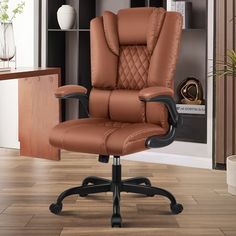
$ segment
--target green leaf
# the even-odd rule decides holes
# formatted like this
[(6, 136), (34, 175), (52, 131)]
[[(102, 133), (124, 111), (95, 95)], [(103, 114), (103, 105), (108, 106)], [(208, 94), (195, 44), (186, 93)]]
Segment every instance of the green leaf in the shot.
[[(15, 8), (13, 8), (12, 13), (11, 19), (9, 16), (9, 12), (8, 14), (9, 8), (9, 0), (0, 0), (0, 20), (3, 22), (12, 21), (12, 19), (13, 19), (19, 14), (23, 13), (24, 7), (25, 7), (25, 3), (26, 2), (22, 1), (21, 2), (17, 4)], [(13, 2), (16, 0), (12, 0)]]
[(220, 78), (224, 77), (225, 76), (235, 76), (236, 74), (236, 52), (233, 50), (228, 50), (227, 55), (225, 58), (225, 60), (217, 60), (216, 62), (216, 66), (221, 69), (217, 69), (214, 74), (211, 71), (211, 74)]

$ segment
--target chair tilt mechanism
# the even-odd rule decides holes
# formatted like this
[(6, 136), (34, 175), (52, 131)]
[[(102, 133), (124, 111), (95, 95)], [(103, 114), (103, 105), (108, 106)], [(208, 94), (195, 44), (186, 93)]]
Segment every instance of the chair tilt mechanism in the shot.
[(87, 112), (88, 118), (63, 122), (53, 129), (50, 136), (50, 142), (53, 146), (70, 151), (97, 154), (101, 163), (109, 163), (109, 157), (113, 155), (112, 180), (92, 176), (85, 178), (81, 186), (64, 191), (58, 198), (55, 204), (50, 205), (50, 211), (55, 214), (59, 214), (62, 210), (64, 198), (74, 194), (84, 197), (90, 194), (113, 192), (113, 211), (111, 222), (111, 227), (121, 227), (122, 221), (120, 210), (120, 193), (123, 192), (140, 194), (151, 197), (158, 195), (166, 197), (170, 200), (170, 209), (175, 215), (182, 212), (183, 206), (177, 203), (175, 197), (166, 190), (152, 186), (150, 180), (144, 177), (140, 177), (122, 180), (121, 175), (121, 157), (130, 154), (146, 150), (150, 148), (161, 148), (174, 142), (176, 127), (182, 123), (173, 98), (173, 78), (176, 66), (182, 29), (182, 18), (180, 14), (175, 12), (167, 12), (161, 8), (134, 8), (121, 10), (116, 15), (110, 12), (105, 12), (102, 17), (97, 17), (91, 21), (91, 59), (92, 83), (93, 87), (88, 99), (87, 89), (78, 85), (68, 85), (60, 87), (55, 94), (58, 99), (78, 99)]

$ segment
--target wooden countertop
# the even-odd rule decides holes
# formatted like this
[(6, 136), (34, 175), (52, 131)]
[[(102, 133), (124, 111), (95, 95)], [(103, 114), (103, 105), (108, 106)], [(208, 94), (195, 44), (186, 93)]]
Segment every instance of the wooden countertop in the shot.
[(12, 71), (0, 72), (0, 80), (18, 79), (21, 78), (34, 77), (47, 75), (54, 74), (59, 74), (60, 76), (61, 70), (60, 68), (26, 68), (20, 67), (22, 68), (12, 69), (10, 70)]

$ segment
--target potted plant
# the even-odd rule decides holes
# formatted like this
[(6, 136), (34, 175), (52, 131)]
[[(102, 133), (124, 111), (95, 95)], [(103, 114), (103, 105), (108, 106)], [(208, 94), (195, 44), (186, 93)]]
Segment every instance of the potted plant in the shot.
[(5, 61), (10, 61), (15, 55), (15, 44), (14, 39), (13, 26), (12, 22), (14, 18), (16, 18), (17, 15), (22, 13), (25, 5), (25, 2), (21, 2), (16, 5), (11, 12), (9, 9), (9, 0), (0, 0), (0, 60)]
[[(222, 79), (226, 76), (230, 76), (235, 77), (236, 75), (236, 52), (233, 50), (228, 50), (227, 56), (225, 59), (225, 61), (216, 61), (216, 65), (217, 69), (215, 71), (214, 76), (218, 76), (220, 80), (221, 79)], [(227, 157), (227, 176), (228, 192), (234, 195), (236, 195), (236, 155), (232, 155), (232, 156)]]

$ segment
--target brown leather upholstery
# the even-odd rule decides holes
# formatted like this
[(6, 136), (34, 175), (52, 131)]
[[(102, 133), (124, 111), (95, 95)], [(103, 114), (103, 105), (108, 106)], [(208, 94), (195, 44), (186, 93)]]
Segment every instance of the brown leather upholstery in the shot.
[(147, 43), (147, 29), (149, 22), (150, 17), (154, 9), (155, 8), (137, 8), (133, 9), (128, 9), (120, 10), (118, 13), (118, 28), (119, 40), (121, 45), (146, 45)]
[(173, 80), (174, 74), (176, 67), (176, 62), (178, 55), (178, 51), (182, 29), (182, 17), (180, 14), (173, 12), (167, 12), (165, 15), (165, 19), (163, 23), (161, 32), (153, 52), (150, 64), (149, 73), (148, 83), (148, 87), (157, 86), (161, 86), (166, 87), (173, 88)]
[(138, 122), (145, 122), (145, 103), (144, 103), (139, 100), (139, 92), (134, 90), (114, 90), (111, 94), (110, 98), (109, 107), (109, 111), (111, 120), (123, 122), (131, 122), (135, 123)]
[(77, 85), (65, 85), (67, 86), (62, 86), (58, 88), (55, 92), (55, 96), (58, 98), (73, 94), (85, 94), (87, 93), (87, 89), (81, 86)]
[(132, 123), (114, 122), (107, 119), (92, 118), (88, 119), (85, 119), (68, 121), (58, 125), (53, 130), (50, 139), (51, 145), (64, 149), (72, 151), (88, 153), (100, 154), (105, 155), (116, 155), (121, 156), (136, 152), (141, 151), (145, 149), (145, 140), (149, 137), (158, 134), (165, 134), (165, 130), (159, 126), (151, 124), (143, 123)]
[(86, 119), (65, 122), (55, 127), (52, 132), (50, 139), (51, 144), (57, 147), (73, 151), (92, 153), (107, 155), (124, 155), (140, 151), (145, 150), (145, 142), (148, 137), (155, 135), (164, 135), (169, 131), (168, 114), (166, 107), (162, 104), (156, 103), (147, 103), (144, 101), (155, 96), (164, 95), (173, 96), (173, 78), (176, 66), (177, 59), (182, 28), (182, 18), (179, 13), (171, 12), (167, 12), (162, 8), (132, 8), (119, 11), (117, 15), (110, 12), (105, 12), (103, 16), (93, 19), (91, 23), (91, 61), (92, 83), (93, 88), (90, 94), (89, 103), (90, 118)]
[[(168, 119), (167, 111), (166, 107), (159, 103), (155, 103), (151, 102), (152, 103), (146, 103), (146, 119), (148, 123), (156, 124), (161, 126), (162, 127), (166, 130), (170, 129), (169, 128), (169, 124), (165, 121)], [(157, 87), (150, 87), (143, 89), (139, 92), (139, 99), (142, 101), (147, 101), (155, 97), (164, 95), (169, 96), (174, 96), (174, 92), (173, 89), (165, 87), (161, 87), (155, 86)]]
[(103, 23), (103, 17), (99, 17), (92, 20), (91, 25), (91, 62), (92, 66), (91, 70), (92, 76), (92, 83), (93, 87), (103, 89), (115, 89), (116, 85), (117, 72), (118, 68), (118, 56), (114, 54), (107, 44)]
[(165, 17), (165, 10), (162, 8), (159, 8), (155, 9), (150, 17), (148, 26), (147, 31), (147, 47), (149, 51), (150, 54), (152, 54), (154, 49), (156, 45), (161, 32), (161, 31)]
[(120, 49), (119, 65), (118, 82), (117, 87), (118, 89), (122, 89), (139, 90), (147, 86), (148, 74), (148, 72), (150, 64), (150, 60), (151, 56), (148, 51), (146, 46), (122, 46)]
[(109, 106), (111, 91), (109, 90), (103, 90), (95, 89), (96, 88), (92, 89), (91, 94), (90, 92), (89, 107), (90, 115), (93, 117), (101, 118), (105, 118), (109, 119)]
[(107, 42), (108, 45), (110, 49), (115, 55), (119, 56), (119, 43), (118, 30), (116, 26), (117, 22), (117, 17), (114, 13), (106, 11), (103, 15), (104, 31)]

